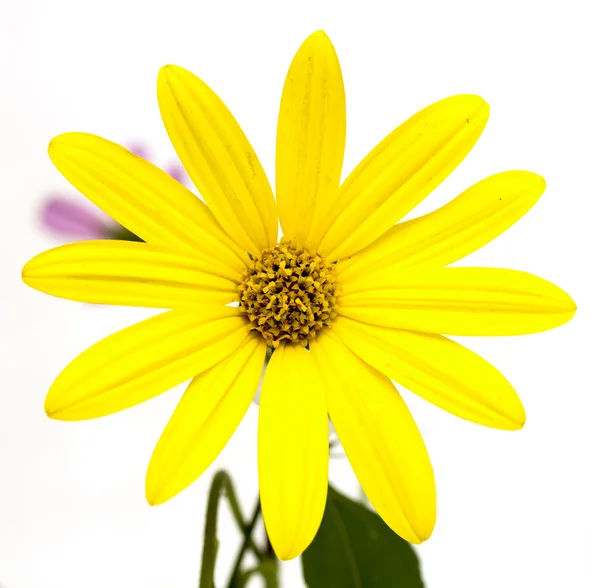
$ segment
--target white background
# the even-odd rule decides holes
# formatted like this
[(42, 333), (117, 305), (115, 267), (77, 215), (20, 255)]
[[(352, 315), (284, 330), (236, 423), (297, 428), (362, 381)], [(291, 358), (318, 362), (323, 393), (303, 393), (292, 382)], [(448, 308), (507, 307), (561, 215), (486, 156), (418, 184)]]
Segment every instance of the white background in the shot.
[[(58, 243), (35, 224), (38, 207), (48, 190), (68, 188), (45, 154), (49, 138), (65, 131), (89, 131), (123, 143), (139, 138), (153, 146), (159, 164), (173, 158), (156, 106), (155, 81), (159, 66), (173, 62), (195, 71), (221, 95), (239, 120), (273, 179), (275, 130), (281, 89), (289, 62), (305, 36), (323, 27), (336, 45), (344, 73), (348, 107), (346, 175), (372, 146), (413, 112), (442, 97), (465, 92), (481, 94), (491, 105), (491, 119), (481, 140), (459, 169), (415, 212), (431, 211), (486, 175), (508, 169), (528, 169), (544, 175), (549, 187), (537, 206), (509, 232), (461, 263), (523, 269), (547, 278), (569, 291), (580, 307), (575, 319), (561, 329), (529, 337), (469, 340), (469, 345), (500, 368), (518, 389), (528, 412), (527, 427), (516, 434), (490, 430), (458, 420), (406, 392), (405, 396), (421, 428), (436, 471), (439, 502), (438, 524), (432, 538), (418, 549), (429, 588), (598, 587), (598, 493), (598, 304), (598, 187), (599, 151), (598, 22), (592, 2), (477, 1), (329, 2), (260, 2), (116, 0), (0, 0), (0, 297), (0, 583), (3, 588), (193, 588), (196, 584), (209, 472), (191, 488), (164, 506), (150, 508), (143, 497), (146, 462), (183, 388), (115, 416), (84, 423), (58, 423), (45, 418), (42, 401), (51, 382), (65, 364), (91, 343), (149, 313), (137, 310), (94, 307), (54, 299), (26, 288), (20, 281), (20, 268), (29, 257)], [(254, 406), (216, 465), (231, 470), (249, 513), (256, 493), (256, 410)], [(224, 517), (218, 579), (222, 583), (240, 538)], [(357, 491), (347, 464), (338, 460), (332, 464), (332, 478), (353, 492)], [(284, 565), (285, 587), (302, 586), (297, 561)]]

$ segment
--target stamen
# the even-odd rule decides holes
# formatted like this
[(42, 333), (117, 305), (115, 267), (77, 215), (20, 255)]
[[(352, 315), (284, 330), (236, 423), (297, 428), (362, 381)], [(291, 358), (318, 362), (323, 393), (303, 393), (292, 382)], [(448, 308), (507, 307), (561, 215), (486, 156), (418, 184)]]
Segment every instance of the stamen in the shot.
[(271, 249), (265, 249), (246, 272), (240, 285), (240, 310), (246, 314), (253, 325), (263, 336), (270, 347), (277, 347), (282, 340), (287, 340), (307, 346), (310, 340), (315, 338), (318, 331), (325, 326), (337, 315), (336, 294), (335, 284), (336, 280), (335, 266), (301, 248), (294, 247), (289, 241), (282, 241)]

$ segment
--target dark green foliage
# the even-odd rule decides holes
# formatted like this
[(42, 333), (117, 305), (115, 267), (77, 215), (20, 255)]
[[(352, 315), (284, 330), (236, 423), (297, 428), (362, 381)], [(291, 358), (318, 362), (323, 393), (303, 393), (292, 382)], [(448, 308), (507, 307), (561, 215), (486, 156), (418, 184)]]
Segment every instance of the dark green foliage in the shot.
[(323, 522), (314, 540), (302, 557), (302, 562), (305, 581), (309, 588), (423, 588), (418, 559), (411, 545), (394, 533), (373, 511), (341, 494), (330, 486)]

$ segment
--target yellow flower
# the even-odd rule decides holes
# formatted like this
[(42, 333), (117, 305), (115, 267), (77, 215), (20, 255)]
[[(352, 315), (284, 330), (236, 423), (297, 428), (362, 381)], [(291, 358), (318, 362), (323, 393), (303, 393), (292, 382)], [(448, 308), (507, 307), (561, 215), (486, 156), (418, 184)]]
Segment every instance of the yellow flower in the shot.
[[(345, 95), (340, 67), (332, 44), (322, 31), (307, 38), (292, 62), (283, 89), (276, 141), (276, 202), (256, 154), (229, 110), (206, 84), (185, 69), (166, 65), (158, 77), (158, 98), (163, 121), (182, 162), (207, 204), (159, 169), (117, 145), (93, 135), (72, 132), (53, 139), (48, 150), (53, 163), (75, 187), (146, 243), (102, 241), (71, 244), (42, 253), (25, 266), (22, 277), (29, 286), (57, 296), (85, 302), (174, 309), (125, 329), (97, 343), (72, 362), (53, 383), (46, 400), (47, 415), (60, 420), (92, 419), (133, 406), (193, 377), (155, 450), (148, 469), (146, 492), (151, 505), (165, 502), (193, 482), (216, 458), (246, 412), (260, 380), (268, 345), (276, 348), (265, 374), (260, 405), (258, 442), (260, 493), (266, 527), (279, 558), (297, 557), (313, 539), (324, 511), (328, 477), (328, 414), (370, 503), (393, 530), (415, 544), (429, 538), (435, 522), (435, 489), (431, 464), (419, 432), (392, 380), (451, 413), (486, 426), (509, 430), (522, 428), (526, 414), (513, 388), (491, 364), (444, 335), (517, 335), (550, 329), (568, 321), (576, 311), (572, 299), (555, 285), (529, 274), (505, 269), (444, 267), (483, 246), (519, 219), (537, 200), (545, 188), (543, 178), (525, 171), (503, 172), (480, 181), (441, 209), (411, 221), (395, 224), (449, 175), (475, 144), (488, 119), (489, 105), (476, 95), (457, 95), (435, 103), (414, 115), (377, 145), (339, 187), (345, 141)], [(278, 217), (285, 238), (278, 242)]]

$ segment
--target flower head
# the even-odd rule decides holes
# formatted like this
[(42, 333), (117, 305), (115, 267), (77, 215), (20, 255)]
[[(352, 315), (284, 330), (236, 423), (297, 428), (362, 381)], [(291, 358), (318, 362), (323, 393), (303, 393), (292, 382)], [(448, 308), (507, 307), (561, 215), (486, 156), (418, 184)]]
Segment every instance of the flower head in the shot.
[[(173, 145), (206, 204), (163, 171), (115, 144), (92, 135), (77, 133), (56, 137), (48, 148), (52, 161), (75, 187), (146, 243), (89, 241), (57, 248), (37, 256), (24, 267), (24, 282), (44, 292), (80, 301), (174, 309), (120, 331), (94, 345), (66, 367), (49, 390), (45, 409), (53, 419), (78, 420), (103, 416), (143, 402), (188, 379), (193, 378), (156, 447), (147, 473), (146, 494), (151, 505), (165, 502), (193, 482), (216, 458), (246, 412), (261, 376), (267, 350), (273, 353), (264, 378), (259, 416), (259, 482), (265, 524), (277, 554), (284, 559), (295, 557), (311, 542), (319, 526), (328, 488), (328, 415), (368, 498), (385, 522), (405, 539), (418, 543), (430, 537), (435, 521), (435, 492), (432, 468), (418, 429), (392, 380), (459, 417), (499, 429), (519, 429), (525, 422), (524, 410), (512, 386), (491, 364), (444, 335), (514, 335), (548, 330), (570, 320), (576, 309), (568, 294), (541, 278), (515, 270), (445, 266), (485, 245), (521, 217), (544, 192), (544, 180), (531, 172), (509, 171), (481, 180), (440, 210), (407, 222), (395, 224), (429, 194), (469, 153), (487, 122), (489, 106), (478, 96), (460, 95), (441, 100), (412, 116), (375, 147), (340, 186), (345, 140), (345, 94), (338, 58), (325, 33), (311, 34), (294, 57), (284, 85), (277, 133), (276, 200), (255, 152), (227, 107), (205, 83), (183, 68), (168, 65), (159, 72), (158, 85), (160, 112)], [(284, 236), (278, 240), (278, 219)]]
[(337, 315), (336, 295), (336, 274), (334, 264), (328, 263), (318, 255), (311, 255), (307, 250), (293, 246), (291, 242), (283, 240), (271, 249), (266, 249), (257, 260), (254, 260), (244, 275), (240, 287), (240, 309), (253, 324), (255, 329), (262, 334), (269, 346), (275, 348), (282, 342), (298, 342), (307, 347), (310, 340), (315, 338), (319, 330), (328, 325)]

